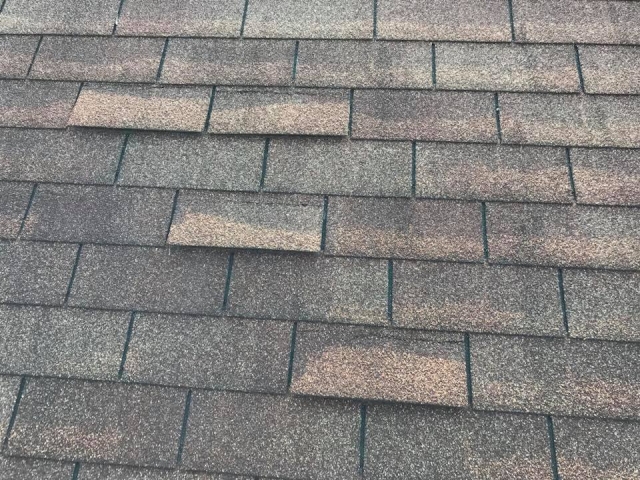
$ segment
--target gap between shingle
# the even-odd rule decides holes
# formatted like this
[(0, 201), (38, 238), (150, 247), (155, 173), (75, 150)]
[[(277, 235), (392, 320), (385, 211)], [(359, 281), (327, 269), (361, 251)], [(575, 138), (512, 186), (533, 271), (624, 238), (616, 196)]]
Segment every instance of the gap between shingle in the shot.
[(377, 0), (373, 0), (373, 39), (376, 40), (378, 36), (377, 18), (378, 6), (378, 2)]
[(0, 3), (0, 12), (1, 14), (3, 10), (6, 2), (6, 0), (2, 0)]
[(416, 173), (417, 167), (417, 141), (414, 140), (412, 143), (412, 165), (411, 170), (412, 168), (411, 177), (411, 196), (414, 197), (416, 196), (417, 172)]
[(119, 179), (122, 167), (123, 161), (128, 144), (130, 136), (130, 132), (126, 132), (121, 149), (120, 155), (118, 161), (114, 177), (114, 181), (113, 184), (116, 185)]
[(291, 331), (291, 335), (288, 365), (287, 376), (286, 387), (287, 393), (290, 389), (293, 377), (293, 371), (295, 355), (295, 351), (297, 334), (298, 323), (297, 321), (293, 323)]
[(557, 456), (555, 441), (555, 436), (553, 422), (551, 415), (546, 415), (546, 420), (548, 433), (550, 452), (550, 457), (552, 474), (554, 480), (560, 480), (558, 467)]
[(437, 72), (436, 67), (436, 46), (434, 41), (431, 45), (431, 61), (432, 69), (431, 73), (432, 81), (432, 88), (435, 90), (437, 87)]
[(487, 209), (486, 202), (481, 202), (481, 220), (482, 224), (481, 226), (482, 230), (483, 252), (484, 263), (488, 265), (489, 259), (489, 247), (488, 238), (487, 215)]
[(349, 110), (348, 131), (348, 137), (351, 137), (352, 135), (353, 116), (354, 110), (354, 89), (350, 89), (349, 94)]
[(327, 231), (328, 211), (328, 207), (329, 199), (328, 195), (325, 195), (323, 201), (323, 211), (322, 218), (321, 235), (321, 239), (320, 250), (324, 252), (326, 245)]
[(161, 56), (160, 61), (156, 75), (155, 83), (156, 82), (157, 84), (160, 80), (162, 71), (165, 61), (167, 53), (169, 43), (169, 39), (168, 36), (165, 40)]
[(168, 241), (172, 225), (177, 207), (180, 191), (181, 190), (177, 189), (174, 194), (172, 202), (172, 208), (170, 214), (166, 233), (165, 238), (165, 245)]
[(566, 146), (565, 151), (566, 163), (568, 171), (569, 182), (572, 196), (574, 205), (577, 202), (577, 193), (576, 189), (572, 163), (570, 153), (570, 148)]
[(502, 145), (502, 135), (501, 122), (500, 109), (498, 93), (494, 93), (494, 107), (496, 120), (496, 124), (498, 137), (498, 143)]
[(259, 185), (259, 192), (263, 192), (266, 178), (268, 161), (270, 146), (270, 138), (266, 138), (265, 142), (261, 170), (261, 175)]
[(229, 254), (225, 282), (224, 290), (223, 294), (222, 311), (226, 311), (228, 308), (229, 295), (230, 291), (231, 281), (234, 262), (234, 251)]
[(578, 73), (580, 88), (581, 93), (585, 94), (585, 87), (583, 74), (580, 57), (578, 45), (574, 44), (574, 48), (575, 56), (576, 66)]
[(567, 311), (565, 294), (564, 285), (564, 277), (562, 268), (558, 268), (558, 281), (559, 297), (562, 315), (563, 319), (563, 324), (564, 332), (568, 337), (569, 333), (568, 315)]
[(179, 467), (181, 465), (185, 442), (190, 411), (192, 400), (192, 391), (193, 390), (189, 389), (186, 396), (184, 413), (181, 431), (178, 444), (178, 450), (176, 462)]
[(472, 381), (471, 362), (470, 341), (470, 337), (469, 333), (464, 333), (464, 344), (465, 366), (466, 375), (467, 397), (469, 408), (473, 408), (473, 398)]
[(124, 4), (126, 0), (120, 0), (119, 7), (117, 13), (116, 19), (115, 19), (112, 31), (112, 36), (115, 35), (116, 31), (122, 11)]
[(244, 35), (244, 32), (246, 23), (247, 13), (248, 15), (249, 0), (245, 0), (245, 3), (241, 23), (240, 31), (240, 35), (241, 39)]
[(292, 84), (296, 82), (297, 70), (298, 62), (299, 50), (300, 42), (298, 39), (295, 43), (294, 52), (293, 62), (292, 73)]
[(393, 260), (389, 258), (387, 268), (387, 278), (388, 282), (387, 297), (387, 319), (389, 324), (393, 325), (393, 293), (394, 271), (394, 267)]
[(366, 432), (367, 414), (367, 405), (363, 403), (360, 407), (360, 417), (359, 440), (359, 472), (362, 476), (364, 474), (365, 462)]
[(33, 203), (38, 185), (38, 183), (34, 183), (32, 189), (29, 199), (28, 203), (23, 216), (21, 222), (16, 238), (20, 238), (26, 223), (26, 221)]
[(36, 60), (36, 58), (39, 52), (44, 37), (41, 35), (39, 39), (35, 50), (31, 61), (27, 71), (26, 78), (29, 78), (30, 75)]
[(216, 86), (213, 86), (211, 90), (210, 99), (210, 101), (205, 122), (203, 133), (206, 134), (208, 130), (210, 125), (210, 121), (214, 104), (216, 93)]
[(508, 0), (509, 22), (510, 20), (511, 41), (515, 43), (516, 37), (515, 32), (514, 13), (513, 6), (513, 2), (512, 0)]
[(80, 462), (76, 462), (74, 466), (74, 468), (71, 480), (78, 480), (80, 470), (81, 466)]
[(13, 407), (4, 439), (3, 438), (2, 450), (6, 449), (8, 445), (10, 435), (15, 423), (17, 417), (19, 406), (23, 396), (27, 380), (27, 376), (22, 375), (18, 391), (15, 402)]
[(64, 300), (63, 305), (67, 307), (70, 296), (72, 288), (74, 282), (78, 267), (81, 254), (83, 248), (83, 244), (79, 244), (75, 259), (67, 289)]
[(132, 335), (134, 327), (136, 316), (137, 315), (136, 311), (132, 311), (131, 314), (123, 348), (123, 352), (121, 357), (121, 361), (118, 374), (118, 379), (122, 380), (124, 372), (127, 356)]

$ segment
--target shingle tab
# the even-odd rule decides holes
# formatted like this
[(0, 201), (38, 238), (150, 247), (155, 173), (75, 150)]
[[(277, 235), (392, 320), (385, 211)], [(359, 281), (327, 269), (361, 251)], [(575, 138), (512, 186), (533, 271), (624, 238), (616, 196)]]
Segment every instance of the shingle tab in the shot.
[(190, 419), (186, 437), (183, 461), (185, 467), (200, 470), (222, 471), (241, 474), (314, 480), (325, 479), (343, 480), (356, 478), (358, 466), (358, 434), (359, 412), (356, 404), (317, 400), (309, 400), (284, 397), (217, 392), (195, 392), (193, 398)]
[(444, 330), (477, 331), (553, 336), (563, 335), (563, 320), (559, 295), (557, 274), (555, 270), (517, 267), (486, 266), (480, 265), (399, 261), (394, 264), (393, 313), (394, 323), (402, 327)]
[(610, 149), (571, 149), (571, 157), (576, 191), (578, 202), (596, 204), (627, 205), (640, 205), (640, 150)]
[(16, 237), (19, 231), (30, 199), (33, 186), (27, 183), (16, 183), (0, 182), (0, 238), (8, 239), (12, 239)]
[(285, 322), (206, 318), (202, 317), (178, 317), (162, 315), (142, 314), (135, 321), (123, 377), (135, 382), (237, 390), (245, 390), (269, 392), (285, 392), (290, 351), (291, 325)]
[(95, 246), (87, 245), (83, 249), (70, 297), (70, 305), (88, 307), (162, 311), (180, 313), (215, 313), (221, 306), (227, 266), (227, 254), (197, 249), (172, 251), (168, 249), (139, 247)]
[(604, 339), (628, 341), (640, 341), (640, 279), (640, 273), (604, 272), (572, 270), (567, 270), (564, 275), (564, 284), (570, 335), (575, 337)]
[(9, 439), (8, 450), (9, 455), (30, 456), (54, 459), (100, 461), (155, 466), (170, 466), (175, 464), (186, 396), (185, 392), (175, 389), (122, 385), (123, 384), (47, 379), (30, 379), (27, 383), (13, 430)]
[(586, 416), (640, 418), (640, 372), (637, 368), (640, 357), (640, 345), (631, 343), (620, 343), (525, 337), (479, 336), (471, 336), (471, 357), (474, 406), (478, 408)]
[(79, 474), (78, 480), (251, 480), (251, 477), (240, 477), (232, 475), (196, 473), (188, 473), (180, 471), (159, 469), (139, 468), (106, 465), (82, 464)]
[(293, 375), (291, 391), (296, 394), (331, 397), (360, 398), (379, 400), (459, 406), (467, 406), (467, 392), (464, 347), (462, 335), (381, 329), (371, 327), (313, 324), (300, 324), (297, 331)]
[(606, 478), (613, 479), (638, 479), (640, 460), (640, 453), (636, 447), (640, 442), (640, 424), (628, 422), (606, 421), (587, 419), (555, 418), (554, 422), (555, 426), (555, 443), (558, 454), (558, 463), (559, 473), (564, 480), (593, 480)]
[(7, 180), (104, 184), (109, 184), (113, 181), (123, 142), (123, 135), (118, 133), (90, 131), (69, 131), (6, 129), (0, 129), (0, 178)]
[(64, 128), (72, 111), (77, 94), (80, 87), (79, 83), (61, 82), (38, 82), (15, 80), (0, 80), (0, 126), (43, 128)]
[(36, 50), (37, 46), (39, 40), (37, 36), (26, 36), (2, 35), (0, 38), (0, 78), (20, 78), (26, 76)]
[(470, 144), (432, 143), (418, 143), (416, 147), (416, 196), (436, 198), (503, 200), (570, 203), (572, 199), (569, 176), (564, 149), (557, 148)]
[(145, 134), (132, 134), (127, 145), (119, 177), (119, 184), (130, 185), (223, 190), (258, 190), (260, 182), (265, 143), (263, 139), (213, 136), (188, 136), (173, 134)]
[(43, 460), (35, 460), (0, 456), (0, 478), (7, 480), (68, 480), (72, 478), (73, 468), (74, 464)]
[(367, 0), (309, 0), (302, 2), (298, 0), (252, 0), (249, 5), (244, 33), (248, 37), (299, 38), (371, 38), (373, 34), (373, 4)]
[(0, 32), (5, 33), (54, 34), (101, 35), (111, 35), (117, 15), (120, 0), (83, 0), (79, 2), (75, 0), (7, 0), (0, 16)]
[(262, 85), (276, 86), (287, 85), (291, 82), (294, 58), (295, 41), (265, 40), (192, 39), (191, 39), (170, 39), (160, 81), (168, 83), (181, 84)]
[(508, 94), (500, 94), (501, 124), (504, 142), (511, 143), (588, 146), (640, 147), (640, 131), (636, 128), (640, 121), (640, 96), (604, 96), (557, 94)]
[(110, 37), (68, 37), (53, 36), (44, 38), (30, 76), (32, 78), (63, 80), (125, 82), (153, 82), (156, 78), (164, 43), (163, 39), (124, 38)]
[(123, 6), (116, 33), (120, 35), (155, 36), (222, 36), (226, 37), (239, 35), (244, 7), (244, 0), (219, 0), (213, 1), (201, 0), (128, 0)]
[(579, 47), (581, 65), (584, 77), (585, 89), (588, 93), (634, 94), (640, 93), (640, 47), (612, 46), (590, 46), (586, 45)]
[(436, 46), (437, 69), (437, 86), (444, 89), (527, 91), (556, 92), (577, 92), (580, 87), (574, 49), (570, 46), (505, 44), (443, 43)]
[(471, 0), (378, 0), (377, 15), (377, 32), (379, 38), (423, 40), (499, 41), (509, 41), (511, 37), (507, 3), (501, 0), (485, 0), (480, 2)]
[(544, 418), (530, 416), (429, 409), (417, 407), (403, 407), (396, 405), (372, 405), (368, 410), (365, 452), (365, 478), (375, 480), (389, 480), (401, 478), (407, 480), (455, 478), (461, 480), (477, 480), (481, 479), (506, 480), (517, 478), (524, 480), (551, 480), (550, 456)]
[(387, 324), (387, 262), (378, 260), (321, 257), (279, 254), (259, 254), (239, 253), (235, 257), (229, 296), (229, 312), (235, 315), (262, 318), (275, 318), (297, 320), (337, 321), (350, 323)]
[(0, 302), (19, 302), (58, 305), (64, 301), (72, 271), (75, 262), (78, 246), (70, 244), (57, 244), (22, 242), (10, 243), (0, 243)]
[(450, 141), (493, 142), (497, 140), (496, 121), (494, 117), (494, 99), (492, 94), (475, 92), (452, 92), (377, 90), (358, 90), (354, 94), (353, 138), (384, 139), (396, 139)]
[(431, 59), (431, 48), (427, 43), (407, 42), (377, 42), (343, 41), (331, 40), (333, 41), (304, 41), (300, 43), (297, 67), (296, 84), (301, 86), (354, 87), (399, 88), (429, 88), (432, 84)]
[(424, 259), (450, 259), (480, 261), (483, 257), (481, 210), (480, 204), (433, 200), (391, 199), (344, 197), (337, 197), (330, 200), (328, 211), (326, 251), (332, 254)]
[(323, 214), (323, 199), (319, 197), (247, 193), (229, 193), (184, 191), (180, 193), (168, 240), (170, 244), (197, 246), (209, 246), (233, 248), (251, 248), (275, 250), (319, 251), (321, 246)]
[(116, 380), (129, 321), (129, 313), (18, 306), (0, 306), (0, 368), (4, 373), (62, 376)]
[(7, 430), (17, 397), (20, 383), (20, 377), (0, 376), (0, 431), (6, 432)]
[(105, 186), (38, 185), (21, 237), (28, 239), (79, 242), (156, 245), (163, 245), (168, 229), (173, 203), (174, 191), (157, 189), (119, 188)]
[(535, 204), (488, 204), (487, 209), (487, 227), (489, 251), (490, 258), (495, 261), (564, 266), (583, 266), (621, 268), (640, 268), (640, 210), (626, 208), (579, 206), (579, 207)]
[(205, 87), (170, 87), (138, 85), (87, 84), (82, 89), (69, 120), (69, 125), (94, 127), (189, 131), (198, 132), (204, 129), (212, 89)]
[(411, 192), (411, 145), (407, 142), (375, 142), (304, 138), (276, 138), (271, 141), (264, 185), (267, 191), (327, 194), (378, 196), (409, 196)]
[(271, 134), (344, 136), (348, 134), (349, 111), (349, 95), (348, 90), (292, 89), (223, 87), (217, 89), (211, 114), (209, 132), (219, 134), (231, 133), (242, 134)]

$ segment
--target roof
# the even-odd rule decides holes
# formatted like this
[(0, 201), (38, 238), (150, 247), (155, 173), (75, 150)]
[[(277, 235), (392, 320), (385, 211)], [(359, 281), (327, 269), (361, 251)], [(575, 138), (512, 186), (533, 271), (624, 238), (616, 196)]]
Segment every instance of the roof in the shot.
[(2, 0), (0, 8), (0, 386), (0, 478), (10, 480), (339, 480), (358, 479), (565, 480), (640, 479), (640, 144), (640, 1), (600, 0)]

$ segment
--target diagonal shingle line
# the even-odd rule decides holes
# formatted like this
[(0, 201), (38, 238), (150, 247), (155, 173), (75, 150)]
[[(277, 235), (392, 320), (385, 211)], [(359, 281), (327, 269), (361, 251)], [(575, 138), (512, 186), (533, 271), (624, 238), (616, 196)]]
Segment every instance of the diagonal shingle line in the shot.
[(325, 195), (323, 199), (323, 208), (321, 228), (321, 236), (320, 251), (324, 253), (326, 248), (327, 230), (328, 215), (329, 201), (329, 196)]
[(65, 295), (63, 303), (63, 307), (68, 305), (73, 286), (77, 272), (80, 260), (83, 247), (83, 245), (81, 242), (78, 246), (74, 262)]
[(163, 48), (158, 68), (156, 75), (155, 82), (157, 85), (160, 81), (162, 72), (166, 58), (168, 50), (169, 44), (169, 38), (167, 37), (164, 42)]
[(296, 40), (294, 48), (293, 64), (292, 69), (292, 74), (291, 81), (292, 85), (295, 85), (296, 81), (298, 64), (299, 56), (300, 41)]
[(114, 176), (114, 180), (113, 182), (114, 186), (118, 184), (120, 177), (124, 159), (128, 145), (129, 140), (131, 135), (131, 131), (126, 131), (124, 136), (120, 153)]
[(558, 286), (559, 298), (562, 315), (564, 332), (566, 336), (570, 336), (567, 307), (565, 295), (564, 280), (564, 274), (562, 268), (558, 268), (557, 272), (558, 280)]
[(118, 373), (118, 379), (121, 380), (123, 379), (124, 371), (125, 371), (126, 361), (132, 336), (134, 328), (137, 315), (137, 313), (134, 309), (131, 313), (127, 330), (124, 343), (123, 348), (120, 365)]
[(576, 188), (572, 162), (571, 157), (570, 147), (565, 147), (565, 153), (566, 161), (568, 176), (569, 184), (574, 204), (578, 203), (577, 193)]
[[(27, 206), (24, 212), (16, 238), (16, 239), (20, 239), (24, 229), (26, 222), (34, 201), (39, 183), (33, 183), (33, 184), (30, 196), (28, 201)], [(31, 183), (30, 181), (26, 183)]]
[(473, 399), (472, 376), (471, 351), (470, 339), (470, 335), (467, 331), (464, 335), (464, 344), (465, 366), (466, 379), (467, 397), (468, 407), (473, 410), (474, 407)]
[(229, 305), (229, 300), (231, 284), (233, 272), (234, 260), (235, 254), (233, 251), (229, 253), (227, 264), (227, 268), (225, 278), (225, 283), (224, 287), (222, 303), (221, 308), (222, 312), (228, 311)]
[(20, 404), (23, 397), (27, 381), (27, 375), (20, 376), (21, 377), (19, 386), (14, 404), (9, 419), (6, 431), (4, 434), (2, 445), (0, 449), (3, 453), (7, 449), (10, 437), (17, 417)]
[(258, 191), (263, 193), (264, 189), (268, 166), (268, 162), (270, 149), (271, 138), (267, 137), (265, 140), (264, 150), (263, 152), (261, 168), (261, 174), (259, 183), (259, 187)]
[(119, 3), (118, 10), (115, 18), (111, 35), (115, 36), (116, 32), (122, 12), (124, 4), (126, 0), (120, 0)]
[(294, 321), (291, 328), (290, 341), (289, 356), (287, 368), (286, 388), (286, 392), (290, 392), (291, 387), (293, 379), (294, 369), (295, 353), (297, 338), (298, 321)]
[(192, 402), (192, 391), (193, 390), (189, 389), (186, 394), (184, 411), (182, 423), (181, 431), (178, 443), (178, 447), (176, 459), (176, 465), (182, 465), (183, 455), (185, 444), (190, 413)]
[(561, 480), (559, 474), (557, 453), (556, 450), (555, 437), (553, 421), (551, 414), (546, 416), (547, 435), (550, 453), (550, 465), (553, 477), (554, 480)]
[(513, 0), (508, 0), (508, 6), (509, 22), (510, 26), (511, 42), (514, 43), (516, 42), (516, 37), (515, 28), (514, 17)]
[(389, 325), (392, 326), (394, 325), (393, 314), (393, 304), (394, 282), (394, 262), (392, 258), (387, 261), (387, 320)]
[(38, 54), (42, 44), (44, 36), (40, 35), (36, 48), (34, 52), (25, 77), (29, 78), (34, 65)]
[(81, 466), (80, 462), (76, 462), (74, 465), (74, 467), (71, 480), (78, 480), (80, 471), (81, 470)]
[(241, 39), (242, 38), (244, 37), (244, 32), (246, 24), (247, 14), (248, 16), (249, 1), (251, 0), (245, 0), (245, 1), (242, 18), (241, 20), (240, 33), (239, 35)]
[(372, 37), (374, 41), (378, 39), (378, 0), (373, 0), (373, 28)]
[(576, 66), (578, 74), (580, 89), (580, 93), (585, 94), (586, 93), (585, 89), (585, 85), (582, 67), (580, 57), (579, 48), (577, 44), (573, 44), (574, 49)]
[(432, 87), (433, 90), (437, 90), (437, 68), (436, 57), (437, 59), (436, 50), (436, 43), (432, 41), (431, 46), (431, 63), (432, 69), (431, 73)]

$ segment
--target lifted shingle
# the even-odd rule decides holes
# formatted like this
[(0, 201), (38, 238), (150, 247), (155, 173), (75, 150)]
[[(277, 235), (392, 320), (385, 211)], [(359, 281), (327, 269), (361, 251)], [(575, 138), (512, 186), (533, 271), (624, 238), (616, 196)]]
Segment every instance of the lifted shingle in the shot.
[(12, 239), (16, 237), (21, 227), (24, 216), (31, 197), (33, 186), (27, 183), (16, 183), (0, 182), (0, 238), (7, 239)]
[(0, 37), (0, 78), (18, 78), (25, 77), (27, 74), (37, 47), (39, 39), (37, 36), (25, 36), (5, 35)]

